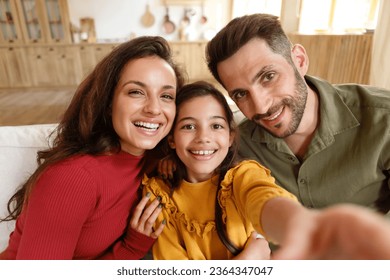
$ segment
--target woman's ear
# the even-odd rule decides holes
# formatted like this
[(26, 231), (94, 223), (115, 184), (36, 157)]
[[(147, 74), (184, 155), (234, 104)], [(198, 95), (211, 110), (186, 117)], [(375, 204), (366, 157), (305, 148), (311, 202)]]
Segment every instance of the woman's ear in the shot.
[(168, 142), (169, 146), (171, 149), (175, 149), (175, 143), (172, 135), (169, 135), (168, 138)]
[(309, 59), (306, 53), (306, 52), (305, 48), (301, 45), (299, 44), (295, 44), (292, 48), (291, 53), (292, 59), (297, 69), (302, 76), (306, 75), (309, 65)]

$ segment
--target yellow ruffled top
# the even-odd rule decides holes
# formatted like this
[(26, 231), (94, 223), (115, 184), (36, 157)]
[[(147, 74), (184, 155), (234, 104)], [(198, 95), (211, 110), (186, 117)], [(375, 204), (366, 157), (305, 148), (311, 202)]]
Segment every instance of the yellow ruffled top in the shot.
[[(163, 206), (162, 214), (158, 218), (158, 223), (165, 219), (167, 224), (153, 247), (153, 255), (155, 259), (192, 259), (196, 260), (217, 259), (229, 259), (233, 257), (220, 240), (215, 227), (215, 203), (217, 176), (203, 182), (197, 183), (183, 182), (172, 194), (167, 185), (159, 178), (149, 178), (145, 176), (142, 182), (144, 186), (143, 193), (151, 192), (151, 201), (160, 195)], [(242, 162), (227, 172), (224, 179), (221, 183), (221, 191), (218, 198), (222, 209), (222, 216), (226, 226), (229, 239), (239, 248), (243, 248), (255, 226), (257, 232), (264, 234), (260, 224), (260, 216), (264, 203), (272, 197), (288, 197), (296, 199), (293, 195), (276, 185), (270, 171), (255, 161), (249, 160)]]

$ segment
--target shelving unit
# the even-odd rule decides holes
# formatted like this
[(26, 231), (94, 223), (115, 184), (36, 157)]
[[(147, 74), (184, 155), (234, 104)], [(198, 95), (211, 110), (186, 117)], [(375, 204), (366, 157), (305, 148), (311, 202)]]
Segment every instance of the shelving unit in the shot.
[(72, 43), (68, 8), (66, 0), (0, 0), (0, 42), (8, 44), (19, 43)]

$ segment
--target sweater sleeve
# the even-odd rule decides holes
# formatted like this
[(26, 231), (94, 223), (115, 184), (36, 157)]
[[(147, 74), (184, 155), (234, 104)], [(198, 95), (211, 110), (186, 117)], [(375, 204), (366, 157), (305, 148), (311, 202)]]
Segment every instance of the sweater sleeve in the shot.
[(243, 214), (244, 216), (248, 217), (256, 230), (263, 235), (266, 236), (261, 225), (261, 215), (265, 203), (271, 199), (277, 197), (285, 197), (297, 201), (295, 196), (276, 184), (269, 170), (258, 163), (254, 161), (244, 161), (228, 175), (232, 177), (233, 183), (233, 191), (237, 206)]
[(51, 168), (41, 175), (37, 183), (30, 196), (27, 206), (24, 210), (22, 221), (17, 221), (23, 223), (23, 230), (17, 250), (16, 259), (72, 259), (78, 240), (81, 231), (85, 221), (95, 206), (96, 202), (96, 187), (92, 177), (84, 169), (75, 169), (56, 167)]
[(113, 245), (111, 249), (106, 252), (101, 256), (97, 259), (108, 260), (138, 260), (144, 257), (146, 254), (152, 247), (155, 241), (155, 239), (148, 236), (142, 234), (134, 230), (129, 227), (126, 234), (124, 238), (119, 240)]

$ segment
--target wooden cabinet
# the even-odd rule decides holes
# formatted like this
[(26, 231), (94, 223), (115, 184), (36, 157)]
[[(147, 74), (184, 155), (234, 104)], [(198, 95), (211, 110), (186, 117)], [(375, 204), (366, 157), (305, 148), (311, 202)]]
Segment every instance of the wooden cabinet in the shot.
[(80, 60), (82, 72), (82, 76), (83, 78), (90, 73), (98, 62), (105, 56), (115, 48), (116, 44), (83, 44), (78, 47), (80, 55)]
[(190, 81), (201, 80), (213, 80), (213, 78), (207, 67), (205, 56), (205, 52), (206, 42), (173, 42), (170, 43), (174, 55), (174, 59), (183, 66), (187, 73)]
[(13, 0), (0, 0), (0, 43), (19, 43), (23, 42), (23, 34), (21, 28), (18, 10), (17, 9), (16, 2)]
[(28, 65), (26, 56), (25, 49), (17, 46), (5, 46), (0, 48), (0, 87), (4, 88), (11, 87), (26, 87), (31, 85), (30, 72), (27, 66)]
[(76, 46), (66, 45), (61, 46), (32, 46), (26, 48), (27, 58), (29, 70), (31, 76), (32, 86), (39, 87), (68, 86), (73, 86), (78, 84), (81, 80), (82, 74), (80, 64), (80, 55)]
[(71, 43), (72, 41), (70, 24), (68, 6), (66, 0), (0, 0), (0, 43)]
[(21, 17), (21, 25), (24, 36), (26, 42), (31, 42), (35, 43), (38, 42), (53, 43), (57, 42), (64, 43), (71, 43), (71, 33), (68, 8), (66, 0), (18, 0), (17, 2)]

